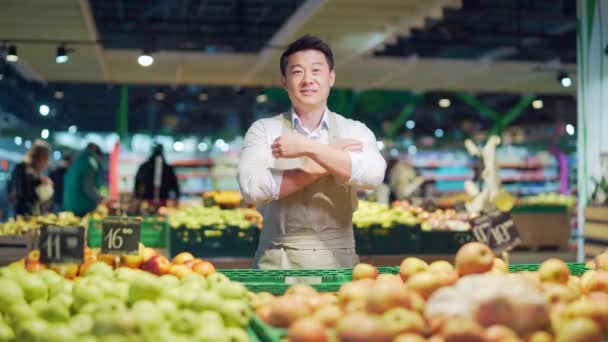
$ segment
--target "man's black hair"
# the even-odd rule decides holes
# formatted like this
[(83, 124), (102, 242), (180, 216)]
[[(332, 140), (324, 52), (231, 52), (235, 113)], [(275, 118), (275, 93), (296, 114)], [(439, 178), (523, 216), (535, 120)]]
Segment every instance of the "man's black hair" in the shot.
[(309, 35), (305, 35), (290, 44), (281, 56), (280, 63), (281, 74), (285, 77), (288, 63), (289, 56), (295, 53), (300, 51), (311, 50), (316, 50), (321, 52), (325, 55), (330, 71), (334, 69), (334, 62), (333, 53), (329, 45), (319, 38), (315, 36)]

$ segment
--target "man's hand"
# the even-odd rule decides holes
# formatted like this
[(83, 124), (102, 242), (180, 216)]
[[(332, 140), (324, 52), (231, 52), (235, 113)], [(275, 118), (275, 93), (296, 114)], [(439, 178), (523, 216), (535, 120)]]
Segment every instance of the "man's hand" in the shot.
[(356, 152), (361, 152), (363, 148), (363, 146), (361, 142), (357, 140), (353, 139), (340, 139), (333, 145), (336, 147), (341, 150), (345, 151)]
[(298, 158), (307, 155), (311, 149), (311, 148), (314, 143), (312, 140), (308, 139), (303, 136), (299, 134), (288, 134), (277, 138), (271, 146), (272, 152), (273, 157), (278, 158)]

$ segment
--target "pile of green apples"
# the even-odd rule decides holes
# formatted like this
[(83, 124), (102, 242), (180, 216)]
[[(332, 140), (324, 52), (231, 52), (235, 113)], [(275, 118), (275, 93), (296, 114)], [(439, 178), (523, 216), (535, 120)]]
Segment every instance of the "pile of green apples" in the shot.
[(396, 225), (400, 225), (415, 226), (420, 222), (415, 215), (411, 212), (389, 207), (388, 205), (365, 201), (359, 201), (358, 209), (353, 213), (353, 223), (355, 227), (364, 229), (374, 225), (380, 225), (384, 228), (389, 228)]
[(206, 277), (192, 272), (181, 279), (172, 275), (157, 276), (137, 269), (121, 268), (114, 270), (107, 264), (99, 262), (91, 265), (84, 276), (73, 281), (64, 278), (49, 269), (33, 273), (17, 267), (0, 268), (0, 341), (63, 341), (91, 341), (221, 341), (232, 342), (249, 341), (249, 336), (245, 330), (250, 320), (250, 307), (247, 289), (240, 283), (232, 282), (222, 274), (214, 273)]
[(236, 226), (243, 229), (248, 228), (253, 224), (247, 220), (245, 215), (242, 211), (234, 209), (222, 209), (217, 206), (209, 207), (205, 207), (201, 205), (193, 205), (185, 207), (179, 209), (170, 214), (168, 218), (168, 223), (170, 227), (177, 228), (182, 226), (188, 229), (199, 229), (202, 227), (214, 227), (220, 229), (230, 226)]

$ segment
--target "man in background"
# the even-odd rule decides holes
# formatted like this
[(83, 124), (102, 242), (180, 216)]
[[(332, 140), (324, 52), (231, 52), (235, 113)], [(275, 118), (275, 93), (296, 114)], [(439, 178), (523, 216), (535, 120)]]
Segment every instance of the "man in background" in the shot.
[(101, 184), (101, 170), (102, 152), (99, 146), (93, 143), (89, 143), (85, 149), (73, 162), (67, 170), (64, 177), (63, 210), (73, 212), (78, 216), (83, 216), (96, 209), (97, 206), (103, 199), (99, 192), (99, 187)]
[(165, 205), (168, 199), (172, 199), (176, 202), (179, 200), (180, 192), (178, 181), (173, 167), (167, 163), (163, 153), (163, 149), (162, 145), (155, 146), (149, 159), (140, 166), (136, 174), (134, 191), (135, 199), (140, 200), (149, 201), (156, 205)]

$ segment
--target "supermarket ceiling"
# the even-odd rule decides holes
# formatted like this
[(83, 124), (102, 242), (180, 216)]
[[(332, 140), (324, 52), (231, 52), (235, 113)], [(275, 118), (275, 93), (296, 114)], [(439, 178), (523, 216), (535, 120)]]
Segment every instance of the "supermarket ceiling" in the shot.
[[(336, 86), (341, 88), (428, 91), (453, 91), (561, 94), (575, 94), (575, 87), (564, 88), (555, 80), (560, 70), (576, 75), (576, 1), (565, 0), (306, 0), (4, 0), (0, 17), (0, 40), (18, 46), (19, 60), (15, 68), (27, 79), (45, 83), (83, 83), (226, 87), (269, 87), (278, 85), (278, 60), (281, 51), (289, 42), (306, 33), (316, 34), (329, 42), (336, 54), (338, 75)], [(64, 64), (55, 64), (55, 50), (61, 42), (67, 43), (70, 61)], [(137, 65), (137, 58), (143, 49), (150, 51), (155, 60), (152, 66), (144, 68)]]

